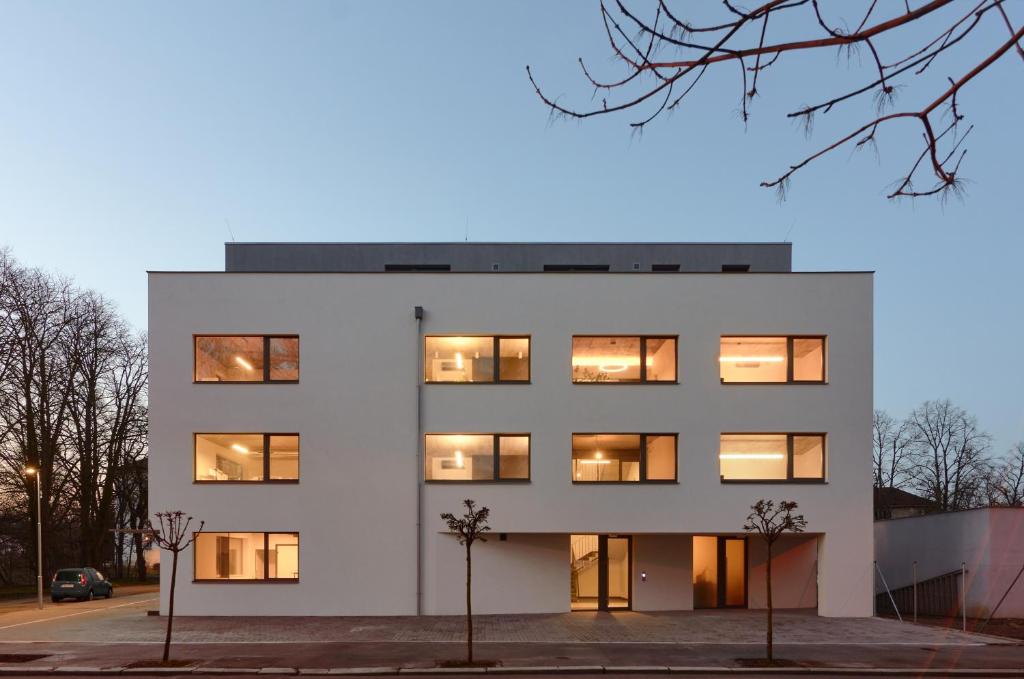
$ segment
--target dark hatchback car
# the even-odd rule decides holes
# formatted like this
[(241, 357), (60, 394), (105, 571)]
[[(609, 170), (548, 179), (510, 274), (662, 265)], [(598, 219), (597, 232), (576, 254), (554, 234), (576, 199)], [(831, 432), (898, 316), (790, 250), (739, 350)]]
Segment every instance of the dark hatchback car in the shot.
[(111, 582), (105, 579), (103, 575), (94, 569), (86, 567), (87, 568), (72, 568), (62, 569), (56, 572), (51, 583), (51, 597), (53, 602), (57, 602), (65, 598), (73, 598), (81, 600), (90, 600), (102, 596), (109, 599), (113, 594), (113, 586)]

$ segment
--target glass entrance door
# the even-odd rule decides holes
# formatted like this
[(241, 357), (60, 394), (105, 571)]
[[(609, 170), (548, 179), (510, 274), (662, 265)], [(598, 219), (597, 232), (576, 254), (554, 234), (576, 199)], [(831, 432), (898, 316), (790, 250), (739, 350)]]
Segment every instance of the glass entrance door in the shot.
[(571, 610), (627, 610), (631, 608), (631, 590), (632, 576), (631, 547), (632, 541), (630, 536), (587, 535), (572, 535), (570, 560), (571, 568)]
[(693, 594), (694, 608), (747, 607), (747, 591), (746, 574), (747, 570), (746, 539), (742, 537), (712, 536), (693, 536)]

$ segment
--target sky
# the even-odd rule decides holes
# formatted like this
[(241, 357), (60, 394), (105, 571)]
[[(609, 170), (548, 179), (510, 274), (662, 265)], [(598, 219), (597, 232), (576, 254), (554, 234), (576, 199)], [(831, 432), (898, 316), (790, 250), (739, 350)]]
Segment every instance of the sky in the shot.
[[(677, 112), (654, 121), (639, 137), (629, 131), (634, 112), (576, 122), (552, 121), (525, 77), (528, 63), (546, 91), (566, 104), (593, 105), (576, 58), (607, 78), (623, 74), (610, 55), (596, 2), (190, 2), (5, 2), (0, 3), (0, 241), (23, 263), (66, 274), (113, 299), (134, 326), (146, 328), (146, 270), (222, 270), (224, 241), (792, 241), (795, 270), (874, 270), (875, 278), (875, 405), (901, 417), (926, 399), (949, 398), (976, 415), (999, 453), (1024, 437), (1024, 361), (1017, 355), (1024, 332), (1024, 225), (1021, 212), (1024, 100), (1024, 62), (1012, 51), (962, 89), (957, 103), (973, 125), (961, 174), (969, 179), (965, 200), (888, 202), (885, 190), (914, 162), (920, 145), (919, 127), (896, 122), (879, 133), (879, 156), (841, 149), (798, 173), (785, 203), (758, 183), (871, 119), (875, 107), (869, 96), (819, 117), (809, 139), (784, 114), (872, 79), (871, 65), (863, 55), (848, 58), (833, 51), (786, 55), (764, 73), (746, 126), (738, 114), (741, 86), (736, 65), (710, 70)], [(900, 90), (897, 109), (918, 110), (1008, 38), (1006, 27), (992, 14), (969, 37)], [(946, 25), (933, 21), (878, 44), (883, 53), (932, 38)], [(797, 21), (771, 26), (779, 39), (805, 35), (814, 27)], [(711, 16), (720, 2), (674, 3), (674, 7)], [(1024, 3), (1007, 3), (1012, 19), (1024, 22)], [(631, 4), (648, 17), (652, 1)], [(965, 11), (962, 0), (939, 19)]]

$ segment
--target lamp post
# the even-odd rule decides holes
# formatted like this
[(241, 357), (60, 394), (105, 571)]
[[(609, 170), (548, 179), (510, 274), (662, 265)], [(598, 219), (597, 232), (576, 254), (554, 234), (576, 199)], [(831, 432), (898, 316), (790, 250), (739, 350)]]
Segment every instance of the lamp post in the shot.
[(37, 586), (38, 608), (43, 608), (42, 540), (41, 513), (41, 470), (30, 467), (25, 469), (25, 473), (31, 476), (35, 476), (37, 493)]

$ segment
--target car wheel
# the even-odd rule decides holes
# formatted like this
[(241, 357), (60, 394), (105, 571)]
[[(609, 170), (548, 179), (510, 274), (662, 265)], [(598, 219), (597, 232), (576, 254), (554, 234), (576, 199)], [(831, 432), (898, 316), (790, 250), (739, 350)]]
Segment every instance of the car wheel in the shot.
[(93, 601), (94, 599), (94, 593), (92, 589), (90, 589), (86, 597), (86, 601)]
[(106, 599), (110, 599), (113, 595), (113, 586), (109, 586), (107, 592), (105, 596)]

